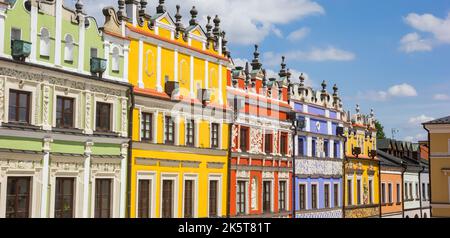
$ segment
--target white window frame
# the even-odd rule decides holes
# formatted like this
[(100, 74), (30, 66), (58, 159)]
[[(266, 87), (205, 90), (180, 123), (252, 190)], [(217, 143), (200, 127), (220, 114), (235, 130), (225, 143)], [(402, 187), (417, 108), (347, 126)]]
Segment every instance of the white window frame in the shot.
[(139, 200), (139, 181), (142, 180), (150, 180), (151, 185), (150, 196), (151, 201), (150, 204), (150, 212), (149, 217), (151, 218), (155, 218), (156, 216), (156, 173), (154, 172), (145, 172), (139, 171), (137, 172), (136, 181), (136, 192), (135, 205), (136, 203), (135, 210), (135, 217), (138, 218)]
[(310, 188), (311, 194), (311, 205), (310, 209), (312, 210), (313, 209), (312, 202), (313, 198), (312, 200), (312, 186), (315, 185), (316, 185), (316, 202), (317, 208), (314, 209), (318, 210), (321, 209), (320, 204), (320, 194), (319, 190), (320, 192), (319, 182), (311, 182), (310, 184), (311, 190)]
[[(298, 188), (298, 197), (300, 197), (300, 185), (304, 185), (305, 189), (305, 206), (304, 210), (309, 210), (312, 208), (310, 207), (309, 206), (309, 190), (308, 183), (304, 182), (300, 182), (297, 184)], [(303, 211), (300, 208), (300, 198), (299, 200), (299, 205), (298, 203), (299, 211)]]
[(34, 171), (30, 173), (27, 171), (15, 172), (10, 171), (12, 172), (8, 172), (6, 176), (4, 176), (4, 182), (0, 183), (0, 191), (2, 191), (0, 194), (0, 199), (2, 206), (0, 206), (0, 218), (5, 218), (6, 216), (7, 187), (8, 177), (31, 177), (30, 186), (31, 191), (29, 205), (29, 218), (37, 218), (40, 211), (37, 209), (38, 203), (38, 196), (41, 191), (41, 186), (37, 180), (40, 179), (38, 174)]
[(209, 218), (209, 208), (210, 206), (209, 201), (210, 181), (217, 181), (218, 185), (218, 198), (217, 214), (220, 218), (222, 215), (222, 174), (209, 174), (208, 179), (208, 195), (207, 206), (207, 215)]
[(158, 217), (162, 217), (163, 207), (163, 183), (165, 180), (169, 180), (173, 181), (173, 211), (172, 218), (179, 218), (178, 213), (178, 206), (179, 198), (178, 200), (179, 189), (179, 185), (178, 183), (179, 177), (178, 173), (161, 173), (160, 182), (160, 187), (161, 189), (159, 203), (160, 201), (160, 206), (159, 208), (160, 212), (160, 216)]
[[(64, 37), (64, 61), (67, 62), (73, 62), (74, 60), (74, 50), (75, 44), (74, 37), (70, 34), (66, 34)], [(71, 42), (68, 41), (68, 37), (70, 37), (71, 41)]]
[(185, 196), (185, 191), (184, 187), (186, 179), (187, 180), (194, 181), (193, 198), (193, 218), (198, 218), (198, 207), (199, 196), (198, 189), (199, 185), (198, 181), (198, 174), (184, 174), (183, 176), (182, 203), (182, 212), (181, 217), (184, 218), (184, 210), (185, 202), (184, 204)]
[[(343, 191), (346, 192), (345, 196), (348, 196), (348, 190), (350, 189), (351, 196), (348, 199), (346, 206), (354, 206), (355, 202), (354, 200), (355, 196), (354, 192), (354, 179), (352, 174), (351, 177), (347, 177), (345, 182), (346, 184), (347, 191)], [(350, 179), (351, 183), (352, 186), (349, 189), (348, 182)], [(348, 204), (349, 202), (350, 200), (350, 204)]]
[(238, 201), (237, 194), (238, 182), (244, 182), (245, 184), (244, 188), (245, 190), (245, 196), (244, 200), (245, 208), (245, 213), (246, 215), (249, 214), (250, 208), (249, 198), (250, 188), (249, 190), (250, 183), (249, 179), (237, 179), (236, 182), (236, 213), (238, 213)]
[(93, 131), (96, 131), (96, 122), (97, 102), (111, 104), (111, 108), (110, 123), (111, 123), (110, 127), (111, 132), (116, 132), (116, 108), (118, 104), (117, 102), (116, 104), (116, 98), (110, 99), (112, 98), (108, 98), (107, 100), (100, 98), (100, 95), (95, 95), (94, 97), (94, 101), (93, 110), (94, 108), (93, 115)]
[[(364, 192), (363, 187), (363, 180), (361, 175), (357, 175), (356, 184), (357, 187), (358, 185), (358, 180), (360, 181), (360, 185), (359, 187), (360, 193), (359, 197), (360, 203), (356, 204), (358, 205), (362, 205), (364, 204), (363, 195)], [(358, 202), (358, 201), (359, 200), (355, 201)], [(356, 195), (358, 195), (357, 193)]]
[(393, 196), (393, 185), (390, 181), (388, 184), (388, 202), (389, 204), (394, 203)]
[(120, 72), (120, 52), (119, 47), (116, 46), (112, 48), (111, 59), (111, 71), (116, 72)]
[[(22, 88), (19, 87), (19, 80), (15, 81), (14, 83), (10, 81), (6, 80), (6, 84), (5, 91), (6, 92), (5, 99), (5, 108), (9, 107), (9, 94), (11, 89), (13, 90), (26, 92), (30, 93), (30, 124), (35, 126), (37, 122), (35, 121), (36, 117), (35, 117), (37, 101), (36, 102), (37, 89), (37, 85), (34, 83), (30, 83), (26, 81), (25, 80), (24, 84)], [(5, 122), (8, 123), (9, 121), (9, 110), (6, 108), (4, 112), (5, 116)]]
[(401, 183), (396, 183), (396, 187), (397, 191), (396, 194), (397, 196), (396, 203), (401, 203), (402, 200), (401, 197), (402, 199), (401, 194), (402, 194), (401, 191)]
[[(92, 177), (91, 196), (91, 218), (94, 218), (95, 216), (96, 192), (95, 194), (96, 184), (96, 180), (99, 179), (110, 179), (111, 181), (111, 199), (110, 203), (111, 211), (110, 217), (113, 218), (115, 217), (116, 211), (118, 208), (115, 203), (116, 203), (115, 194), (116, 194), (116, 190), (115, 188), (117, 183), (114, 175), (97, 175), (93, 177)], [(121, 190), (117, 191), (120, 192), (120, 191)]]
[[(332, 204), (333, 201), (332, 200), (331, 201), (332, 197), (331, 195), (333, 190), (332, 186), (331, 188), (332, 184), (331, 182), (324, 182), (323, 185), (323, 190), (324, 198), (323, 202), (325, 210), (326, 209), (328, 209), (333, 207)], [(329, 189), (328, 200), (329, 198), (329, 207), (326, 207), (325, 204), (325, 185), (328, 185)]]
[(139, 128), (139, 141), (142, 141), (142, 129), (143, 115), (144, 113), (153, 115), (152, 116), (152, 142), (155, 143), (156, 143), (156, 138), (157, 136), (156, 129), (155, 129), (157, 125), (157, 114), (155, 111), (151, 111), (139, 109), (139, 116), (140, 121)]
[(342, 202), (341, 195), (341, 186), (339, 182), (334, 182), (333, 184), (332, 182), (333, 188), (333, 199), (334, 197), (334, 185), (337, 185), (338, 191), (338, 204), (335, 204), (334, 202), (334, 198), (333, 201), (333, 207), (331, 208), (336, 208), (341, 206)]
[(58, 96), (68, 98), (72, 98), (74, 101), (74, 111), (73, 120), (74, 128), (81, 129), (81, 124), (79, 119), (80, 105), (80, 93), (68, 92), (67, 94), (62, 91), (55, 88), (53, 102), (54, 102), (52, 126), (56, 128), (56, 118), (57, 102), (57, 98)]
[[(289, 180), (287, 179), (279, 179), (278, 184), (278, 189), (280, 188), (280, 182), (285, 182), (286, 186), (285, 191), (285, 210), (283, 211), (289, 211), (290, 197), (289, 193), (290, 191), (290, 187)], [(279, 201), (278, 202), (278, 210), (281, 211), (279, 205)], [(278, 190), (278, 195), (279, 195), (279, 191)], [(278, 198), (278, 200), (279, 200), (279, 196)]]
[(368, 178), (369, 184), (369, 186), (371, 181), (371, 187), (369, 189), (369, 199), (372, 199), (369, 202), (369, 204), (374, 204), (375, 202), (375, 196), (374, 198), (375, 193), (374, 188), (375, 190), (374, 180), (373, 176), (371, 176)]
[(54, 218), (55, 216), (56, 190), (56, 179), (59, 178), (73, 178), (74, 180), (74, 191), (73, 198), (74, 198), (73, 205), (74, 203), (73, 212), (73, 218), (75, 218), (79, 217), (78, 214), (78, 208), (83, 206), (82, 205), (82, 196), (78, 196), (83, 193), (82, 178), (80, 177), (78, 172), (68, 172), (60, 171), (55, 174), (55, 176), (51, 176), (50, 181), (50, 186), (49, 184), (50, 188), (51, 186), (50, 197), (49, 218)]

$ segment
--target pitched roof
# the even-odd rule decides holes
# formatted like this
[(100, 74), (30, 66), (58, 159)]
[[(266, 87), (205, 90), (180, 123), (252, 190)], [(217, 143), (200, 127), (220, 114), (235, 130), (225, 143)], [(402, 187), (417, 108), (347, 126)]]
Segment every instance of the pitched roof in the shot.
[(423, 123), (424, 125), (429, 124), (450, 124), (450, 116), (446, 116), (448, 117), (445, 117), (438, 119)]
[(378, 139), (377, 142), (377, 148), (382, 149), (387, 149), (389, 148), (390, 140), (388, 139)]

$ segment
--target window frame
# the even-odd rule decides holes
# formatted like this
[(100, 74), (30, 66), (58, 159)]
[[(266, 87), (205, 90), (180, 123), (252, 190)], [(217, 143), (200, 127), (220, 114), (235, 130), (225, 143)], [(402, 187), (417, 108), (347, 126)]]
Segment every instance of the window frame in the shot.
[[(32, 214), (32, 210), (33, 190), (33, 177), (31, 176), (8, 176), (6, 179), (6, 184), (7, 184), (5, 193), (6, 197), (5, 214), (5, 218), (12, 218), (17, 217), (18, 212), (19, 213), (24, 213), (23, 217), (28, 218), (30, 218)], [(16, 181), (16, 186), (15, 190), (16, 192), (12, 195), (9, 194), (10, 182), (12, 180), (22, 180), (22, 179), (26, 180), (28, 186), (27, 193), (24, 195), (20, 195), (25, 197), (27, 201), (26, 206), (23, 212), (19, 212), (18, 205), (18, 197), (20, 196), (18, 190), (18, 184)], [(9, 214), (7, 210), (9, 198), (10, 196), (14, 196), (14, 212), (10, 213)], [(10, 216), (13, 215), (15, 216)]]
[[(298, 187), (299, 189), (299, 210), (307, 210), (307, 191), (307, 184), (305, 183), (299, 183)], [(302, 186), (303, 188), (303, 197), (302, 194)]]
[[(250, 129), (249, 127), (241, 126), (239, 132), (239, 147), (241, 151), (241, 152), (245, 153), (249, 151), (249, 137)], [(243, 142), (245, 143), (242, 143)]]
[(237, 215), (240, 215), (247, 214), (247, 181), (245, 180), (237, 180), (236, 185), (236, 211)]
[[(186, 146), (191, 147), (195, 147), (196, 141), (196, 135), (195, 137), (196, 131), (196, 125), (195, 120), (191, 119), (190, 119), (186, 121), (186, 126), (185, 130), (186, 136), (186, 143), (185, 141)], [(191, 140), (193, 141), (190, 141)]]
[[(148, 142), (153, 142), (154, 137), (153, 132), (154, 134), (154, 129), (153, 125), (154, 121), (154, 113), (142, 112), (141, 113), (141, 127), (140, 136), (141, 141)], [(146, 135), (147, 131), (149, 136), (147, 137)], [(147, 123), (149, 127), (148, 129), (147, 127)]]
[(218, 149), (220, 141), (219, 142), (220, 134), (220, 124), (216, 123), (211, 123), (211, 148), (216, 149)]
[[(56, 98), (56, 115), (55, 113), (56, 119), (56, 127), (59, 128), (70, 129), (74, 129), (75, 127), (75, 123), (76, 103), (74, 98), (70, 97), (61, 96), (57, 95)], [(71, 107), (72, 113), (71, 117), (72, 122), (71, 125), (65, 125), (65, 121), (62, 125), (61, 122), (58, 126), (58, 104), (59, 100), (62, 100), (62, 111), (60, 112), (61, 114), (61, 121), (64, 121), (64, 115), (66, 112), (64, 111), (68, 110), (64, 108), (65, 102), (66, 101), (71, 101)]]
[[(11, 123), (21, 124), (30, 125), (32, 120), (31, 117), (32, 111), (31, 107), (32, 99), (32, 92), (14, 89), (10, 89), (8, 94), (9, 98), (8, 103), (8, 122)], [(20, 120), (20, 111), (19, 111), (22, 107), (18, 106), (20, 105), (20, 95), (26, 95), (27, 99), (26, 108), (26, 121), (22, 122)], [(11, 103), (12, 93), (15, 93), (16, 106), (15, 107), (15, 117), (12, 121), (10, 110), (11, 106), (12, 108)]]
[[(175, 145), (175, 136), (176, 138), (175, 129), (175, 119), (171, 116), (167, 116), (167, 114), (164, 118), (164, 140), (165, 144), (171, 145)], [(170, 128), (172, 132), (170, 134)], [(171, 140), (168, 138), (172, 137)]]
[[(113, 214), (113, 186), (114, 182), (112, 178), (95, 178), (95, 184), (94, 197), (95, 195), (94, 204), (94, 218), (112, 218)], [(109, 201), (106, 209), (103, 209), (103, 193), (101, 193), (100, 198), (100, 200), (98, 192), (102, 190), (104, 185), (100, 183), (102, 182), (106, 182), (107, 180), (108, 184), (109, 190), (108, 189), (109, 197)], [(103, 210), (109, 210), (107, 217), (103, 217), (102, 212), (103, 214)], [(101, 205), (100, 208), (97, 207), (98, 201), (99, 200)], [(102, 210), (101, 211), (99, 215), (98, 210)]]
[(273, 152), (273, 133), (266, 132), (264, 135), (264, 152), (267, 154), (272, 154)]
[[(55, 203), (54, 214), (54, 218), (67, 218), (65, 217), (61, 217), (62, 212), (57, 210), (58, 199), (58, 195), (61, 196), (65, 197), (66, 196), (70, 196), (71, 198), (71, 213), (70, 218), (74, 218), (75, 212), (75, 206), (76, 190), (75, 185), (76, 187), (76, 178), (74, 177), (56, 177), (55, 180)], [(63, 195), (58, 194), (60, 186), (57, 186), (62, 182), (64, 182), (67, 181), (71, 182), (71, 189), (72, 193), (69, 195), (65, 195), (63, 191)], [(63, 206), (64, 202), (64, 198), (59, 201), (61, 207)], [(57, 213), (58, 214), (60, 215), (58, 217)]]
[[(283, 211), (281, 212), (287, 211), (287, 181), (283, 180), (281, 180), (280, 179), (278, 188), (279, 192), (278, 198), (279, 202), (278, 207), (279, 211)], [(285, 186), (282, 186), (283, 185)], [(284, 189), (281, 189), (282, 188)]]
[[(106, 132), (106, 133), (114, 131), (113, 130), (113, 122), (112, 118), (113, 110), (113, 104), (106, 102), (104, 102), (96, 101), (96, 114), (95, 119), (96, 117), (95, 126), (95, 131), (100, 132)], [(109, 114), (107, 120), (106, 120), (102, 117), (104, 116), (101, 112), (100, 114), (101, 107), (105, 106), (108, 105), (109, 109), (108, 107)], [(104, 123), (102, 122), (104, 121), (108, 121), (108, 129), (106, 129), (105, 125), (99, 125)]]

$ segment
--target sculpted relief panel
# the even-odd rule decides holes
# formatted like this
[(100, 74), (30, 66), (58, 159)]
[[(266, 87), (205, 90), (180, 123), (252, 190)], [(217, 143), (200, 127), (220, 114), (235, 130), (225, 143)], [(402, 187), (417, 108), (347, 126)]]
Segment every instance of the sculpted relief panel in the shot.
[(296, 174), (307, 175), (318, 175), (316, 174), (325, 175), (342, 175), (342, 162), (340, 161), (318, 160), (314, 159), (297, 159), (295, 162), (296, 170)]

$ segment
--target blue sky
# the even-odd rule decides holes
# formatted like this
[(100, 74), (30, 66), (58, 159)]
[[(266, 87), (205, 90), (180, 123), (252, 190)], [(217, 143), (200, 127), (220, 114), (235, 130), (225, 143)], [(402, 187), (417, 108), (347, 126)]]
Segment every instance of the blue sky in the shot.
[[(220, 14), (222, 21), (222, 26), (229, 36), (230, 48), (236, 63), (240, 64), (252, 58), (253, 44), (259, 44), (264, 66), (274, 72), (278, 71), (281, 55), (286, 55), (288, 66), (297, 77), (300, 72), (307, 73), (310, 84), (317, 86), (325, 79), (330, 87), (337, 82), (344, 101), (344, 107), (353, 112), (357, 103), (361, 105), (362, 110), (368, 114), (373, 107), (377, 117), (385, 127), (386, 135), (391, 136), (391, 128), (399, 129), (396, 139), (417, 140), (426, 139), (426, 133), (419, 124), (424, 121), (450, 115), (450, 2), (446, 0), (390, 0), (383, 1), (347, 0), (167, 0), (166, 5), (170, 12), (174, 14), (175, 4), (181, 4), (185, 23), (190, 19), (189, 11), (192, 5), (196, 5), (202, 25), (207, 15)], [(88, 13), (100, 17), (101, 13), (100, 9), (107, 5), (116, 6), (117, 1), (105, 0), (84, 0)], [(155, 14), (157, 1), (149, 1), (147, 9), (149, 14)]]

